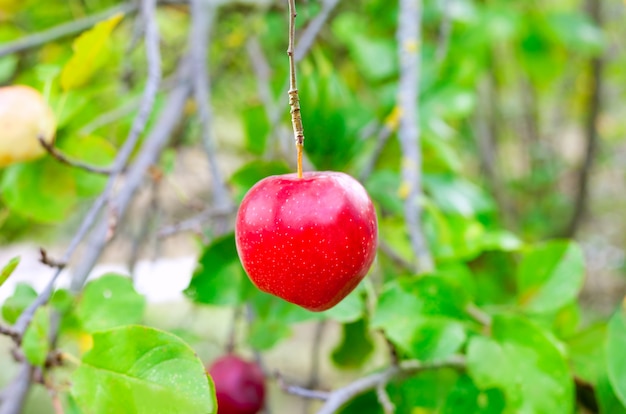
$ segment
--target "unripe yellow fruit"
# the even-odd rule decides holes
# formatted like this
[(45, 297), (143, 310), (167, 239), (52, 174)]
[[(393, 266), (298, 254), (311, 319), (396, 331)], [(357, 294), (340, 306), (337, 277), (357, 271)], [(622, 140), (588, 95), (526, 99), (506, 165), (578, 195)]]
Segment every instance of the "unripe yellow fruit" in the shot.
[(56, 127), (56, 122), (53, 112), (39, 92), (31, 87), (19, 85), (0, 87), (0, 168), (18, 162), (33, 160), (44, 155), (46, 151), (38, 140), (38, 136), (48, 143), (53, 143)]

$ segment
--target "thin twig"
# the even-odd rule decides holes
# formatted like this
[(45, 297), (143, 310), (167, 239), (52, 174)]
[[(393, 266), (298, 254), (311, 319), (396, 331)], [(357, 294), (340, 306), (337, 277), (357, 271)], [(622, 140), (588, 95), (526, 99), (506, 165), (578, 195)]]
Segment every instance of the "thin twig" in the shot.
[(304, 141), (304, 136), (302, 120), (297, 85), (296, 71), (294, 54), (295, 44), (295, 20), (297, 15), (295, 3), (295, 0), (288, 0), (289, 10), (289, 42), (287, 52), (289, 63), (289, 88), (288, 92), (291, 118), (293, 129), (294, 137), (297, 149), (297, 174), (300, 179), (303, 175), (302, 168), (302, 157)]
[(51, 400), (54, 411), (55, 414), (64, 414), (64, 410), (58, 392), (51, 390), (50, 392)]
[(191, 231), (198, 232), (202, 230), (202, 224), (216, 217), (227, 216), (232, 215), (236, 210), (234, 205), (225, 209), (218, 209), (211, 207), (190, 218), (177, 223), (166, 226), (160, 229), (157, 233), (157, 237), (169, 237), (178, 233)]
[[(325, 0), (322, 4), (322, 8), (318, 14), (302, 32), (300, 39), (296, 45), (293, 55), (296, 63), (300, 62), (308, 53), (311, 47), (314, 43), (322, 27), (324, 27), (332, 12), (339, 2), (338, 0)], [(277, 131), (280, 126), (280, 121), (282, 114), (282, 105), (276, 105), (268, 106), (271, 101), (268, 99), (262, 101), (266, 107), (266, 111), (271, 127), (268, 134), (269, 137), (281, 136)], [(264, 58), (261, 50), (259, 46), (257, 56), (251, 56), (257, 77), (258, 84), (267, 84), (269, 89), (269, 83), (263, 79), (263, 74), (257, 68), (257, 64), (261, 60), (255, 60), (256, 57)], [(289, 82), (282, 88), (281, 96), (289, 91)], [(306, 155), (303, 153), (303, 162), (307, 165)], [(259, 95), (263, 99), (263, 94)]]
[(398, 126), (400, 111), (397, 105), (388, 116), (383, 124), (380, 128), (376, 140), (376, 145), (372, 153), (363, 168), (359, 177), (360, 181), (364, 182), (369, 178), (389, 139), (396, 130), (397, 130)]
[(8, 336), (14, 340), (16, 342), (21, 340), (21, 338), (18, 332), (11, 328), (0, 324), (0, 335), (3, 335)]
[(327, 400), (331, 393), (324, 391), (314, 390), (296, 385), (287, 383), (279, 372), (276, 372), (275, 375), (276, 380), (279, 386), (284, 392), (304, 398), (308, 399)]
[(304, 58), (313, 45), (318, 34), (325, 25), (330, 16), (331, 13), (340, 1), (338, 0), (326, 0), (322, 2), (322, 7), (320, 11), (303, 32), (300, 38), (294, 54), (295, 61), (298, 62)]
[(405, 190), (405, 218), (413, 251), (416, 258), (415, 269), (417, 273), (428, 273), (434, 269), (434, 262), (430, 252), (429, 247), (421, 226), (421, 199), (422, 195), (421, 176), (422, 161), (420, 147), (420, 135), (418, 105), (419, 90), (421, 35), (421, 15), (422, 9), (421, 0), (401, 0), (400, 5), (397, 35), (400, 66), (400, 75), (398, 89), (398, 103), (401, 111), (398, 135), (402, 149), (403, 156), (402, 167), (402, 185)]
[(386, 384), (381, 383), (376, 386), (376, 392), (377, 398), (380, 404), (383, 409), (384, 414), (391, 414), (395, 413), (395, 406), (391, 400), (387, 392), (386, 388)]
[(414, 271), (414, 265), (405, 259), (392, 248), (388, 243), (381, 239), (379, 239), (378, 248), (387, 256), (398, 266), (402, 268), (410, 271)]
[(84, 31), (99, 22), (105, 20), (118, 13), (129, 13), (135, 11), (138, 7), (137, 3), (131, 2), (116, 6), (99, 13), (66, 23), (54, 27), (45, 31), (28, 36), (6, 44), (0, 48), (0, 57), (34, 48), (59, 39)]
[(97, 174), (108, 175), (113, 171), (109, 168), (105, 167), (94, 166), (90, 164), (85, 163), (81, 161), (71, 159), (66, 155), (58, 149), (51, 143), (45, 141), (42, 136), (39, 136), (38, 139), (42, 147), (53, 157), (61, 163), (93, 173)]
[(150, 182), (150, 200), (147, 210), (140, 220), (140, 224), (132, 238), (132, 242), (128, 259), (127, 266), (130, 272), (131, 279), (134, 281), (136, 276), (136, 268), (142, 249), (149, 237), (151, 228), (153, 228), (153, 220), (159, 209), (159, 192), (162, 182), (160, 178), (153, 176)]
[(366, 392), (388, 383), (395, 378), (405, 378), (427, 370), (433, 370), (447, 368), (464, 369), (466, 365), (465, 360), (462, 356), (453, 356), (448, 359), (437, 362), (425, 363), (418, 361), (404, 361), (397, 366), (392, 366), (381, 372), (370, 375), (359, 379), (343, 387), (333, 391), (329, 394), (325, 403), (317, 414), (333, 414), (349, 401), (358, 396)]
[(64, 269), (67, 264), (66, 262), (62, 262), (54, 259), (50, 257), (45, 249), (40, 247), (39, 251), (40, 253), (40, 258), (39, 260), (41, 263), (53, 268), (60, 269)]
[(486, 313), (473, 303), (469, 303), (465, 308), (466, 313), (473, 319), (482, 325), (486, 327), (491, 326), (492, 322), (492, 317)]
[[(319, 382), (321, 359), (321, 348), (324, 334), (327, 323), (327, 320), (319, 320), (316, 324), (313, 341), (311, 348), (311, 362), (307, 386), (310, 389), (318, 388)], [(307, 398), (304, 403), (304, 407), (303, 411), (305, 414), (309, 412), (310, 402)]]
[[(217, 160), (215, 148), (215, 141), (212, 131), (212, 124), (213, 112), (211, 104), (211, 88), (209, 68), (207, 64), (211, 30), (217, 9), (210, 0), (191, 0), (192, 21), (189, 41), (190, 45), (192, 64), (192, 74), (194, 95), (198, 108), (199, 119), (202, 132), (202, 142), (206, 154), (212, 179), (212, 186), (214, 197), (214, 203), (217, 208), (228, 208), (232, 202)], [(215, 233), (220, 234), (227, 230), (228, 223), (223, 219), (219, 219), (215, 226)]]

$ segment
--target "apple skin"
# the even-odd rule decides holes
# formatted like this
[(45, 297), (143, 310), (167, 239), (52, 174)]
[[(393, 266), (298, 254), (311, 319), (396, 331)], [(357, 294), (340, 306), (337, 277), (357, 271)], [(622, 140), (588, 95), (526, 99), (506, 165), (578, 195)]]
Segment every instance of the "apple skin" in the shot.
[(324, 311), (334, 306), (352, 291), (366, 275), (375, 257), (377, 244), (377, 222), (375, 209), (366, 191), (358, 181), (346, 174), (338, 172), (306, 172), (301, 179), (295, 174), (271, 176), (256, 183), (244, 197), (237, 214), (235, 230), (237, 250), (244, 269), (253, 283), (261, 290), (279, 297), (311, 311)]
[(31, 87), (22, 85), (14, 85), (10, 86), (0, 87), (0, 168), (18, 162), (23, 162), (32, 160), (42, 157), (46, 152), (38, 140), (39, 135), (48, 143), (53, 143), (56, 127), (56, 122), (53, 112), (39, 92)]
[(209, 368), (208, 371), (212, 378), (215, 386), (216, 394), (218, 405), (218, 414), (255, 414), (263, 408), (265, 396), (265, 379), (262, 371), (258, 365), (252, 362), (246, 361), (234, 355), (230, 354), (217, 359)]

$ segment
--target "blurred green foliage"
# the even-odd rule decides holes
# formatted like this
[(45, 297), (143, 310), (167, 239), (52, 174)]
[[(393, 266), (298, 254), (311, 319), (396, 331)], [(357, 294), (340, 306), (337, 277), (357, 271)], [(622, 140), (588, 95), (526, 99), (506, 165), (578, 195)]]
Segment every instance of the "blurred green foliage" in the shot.
[[(414, 260), (404, 222), (400, 167), (403, 157), (395, 135), (399, 110), (396, 106), (397, 79), (396, 2), (368, 0), (340, 3), (298, 68), (306, 154), (312, 168), (345, 171), (362, 180), (376, 205), (383, 245), (369, 277), (337, 307), (318, 315), (256, 290), (245, 276), (237, 257), (233, 234), (228, 232), (205, 246), (185, 295), (198, 306), (246, 307), (252, 316), (243, 344), (261, 352), (271, 349), (291, 335), (293, 325), (307, 321), (331, 320), (341, 325), (342, 338), (328, 357), (339, 368), (366, 375), (382, 334), (401, 358), (437, 363), (457, 355), (465, 356), (466, 370), (436, 369), (388, 384), (387, 390), (399, 413), (572, 413), (594, 408), (608, 414), (626, 412), (625, 316), (621, 307), (610, 320), (588, 325), (578, 298), (584, 282), (585, 266), (582, 250), (574, 241), (559, 238), (573, 213), (573, 193), (561, 189), (577, 170), (562, 148), (578, 145), (566, 131), (584, 124), (589, 96), (589, 60), (607, 53), (624, 30), (611, 18), (602, 29), (574, 1), (434, 0), (424, 1), (418, 114), (423, 158), (423, 227), (438, 268), (433, 274), (416, 275), (409, 265)], [(30, 84), (42, 92), (58, 116), (57, 147), (73, 158), (101, 166), (110, 164), (129, 130), (137, 100), (145, 83), (145, 57), (136, 35), (136, 14), (131, 13), (103, 22), (80, 35), (52, 41), (34, 49), (0, 58), (0, 84)], [(280, 141), (289, 125), (287, 105), (286, 10), (281, 3), (256, 8), (255, 3), (232, 3), (217, 9), (209, 58), (215, 119), (230, 119), (242, 132), (230, 134), (240, 162), (227, 180), (237, 202), (258, 179), (292, 171), (293, 148)], [(171, 334), (126, 325), (141, 322), (146, 301), (124, 277), (110, 275), (89, 283), (79, 297), (58, 289), (51, 305), (62, 312), (62, 338), (94, 337), (94, 345), (75, 375), (72, 393), (79, 407), (104, 407), (93, 391), (102, 372), (118, 369), (113, 344), (124, 357), (148, 355), (149, 367), (160, 363), (146, 348), (172, 346), (174, 361), (182, 361), (195, 387), (178, 396), (162, 393), (150, 408), (175, 398), (189, 413), (213, 402), (194, 353)], [(103, 188), (105, 178), (63, 166), (50, 157), (0, 170), (0, 242), (35, 236), (44, 224), (63, 223)], [(112, 0), (28, 0), (0, 15), (0, 45), (119, 4)], [(169, 79), (187, 46), (190, 15), (186, 4), (160, 4), (158, 15), (165, 80)], [(196, 105), (191, 100), (185, 109), (186, 116), (159, 165), (167, 177), (176, 168), (179, 150), (199, 145)], [(47, 307), (38, 312), (24, 340), (25, 358), (41, 367), (48, 349)], [(20, 284), (2, 307), (3, 320), (12, 324), (37, 295), (30, 286)], [(345, 413), (383, 413), (374, 391), (358, 397), (341, 410)], [(249, 58), (246, 45), (253, 38), (259, 41), (270, 69), (267, 85), (259, 85), (258, 64)], [(602, 126), (602, 136), (614, 141), (626, 130), (616, 110), (609, 108)], [(299, 3), (298, 29), (306, 28), (323, 6), (320, 0)], [(125, 367), (114, 379), (144, 395), (145, 378)], [(604, 73), (609, 81), (619, 84), (626, 55), (611, 56)], [(582, 403), (581, 384), (592, 388), (592, 402)], [(257, 87), (268, 87), (271, 102), (267, 103)], [(622, 9), (607, 0), (605, 14)], [(623, 100), (624, 88), (608, 97)], [(172, 373), (162, 367), (161, 379)], [(1, 278), (13, 269), (7, 264)]]

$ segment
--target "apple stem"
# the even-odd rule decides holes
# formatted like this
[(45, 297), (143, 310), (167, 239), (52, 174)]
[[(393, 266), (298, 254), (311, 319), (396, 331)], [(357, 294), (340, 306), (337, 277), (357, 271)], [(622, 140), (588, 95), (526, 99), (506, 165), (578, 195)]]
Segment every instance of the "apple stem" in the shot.
[(303, 150), (303, 144), (296, 144), (297, 148), (297, 174), (298, 178), (302, 178), (303, 176), (302, 166)]
[(297, 151), (297, 173), (299, 178), (303, 177), (302, 168), (302, 157), (304, 142), (304, 137), (302, 120), (297, 86), (295, 62), (294, 58), (295, 30), (295, 19), (297, 15), (295, 4), (295, 0), (288, 0), (289, 10), (289, 43), (287, 52), (290, 67), (289, 74), (290, 79), (288, 92), (291, 117)]

